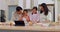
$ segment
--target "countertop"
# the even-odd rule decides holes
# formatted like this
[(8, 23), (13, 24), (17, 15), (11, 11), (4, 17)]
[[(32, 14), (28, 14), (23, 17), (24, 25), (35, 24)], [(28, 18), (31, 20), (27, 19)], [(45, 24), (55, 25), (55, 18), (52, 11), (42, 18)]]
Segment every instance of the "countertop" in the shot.
[(4, 25), (0, 25), (0, 31), (1, 29), (10, 30), (27, 30), (38, 31), (60, 31), (60, 25), (54, 26), (43, 26), (39, 25), (27, 26), (16, 26)]

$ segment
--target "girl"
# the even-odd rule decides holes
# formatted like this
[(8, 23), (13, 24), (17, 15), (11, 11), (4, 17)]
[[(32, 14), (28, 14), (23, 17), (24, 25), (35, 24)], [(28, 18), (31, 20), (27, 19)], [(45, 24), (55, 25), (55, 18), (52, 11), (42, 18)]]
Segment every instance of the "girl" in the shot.
[(28, 11), (25, 9), (23, 12), (22, 16), (23, 18), (24, 23), (25, 21), (25, 25), (29, 25), (28, 24), (30, 20), (29, 16), (28, 15)]
[[(28, 11), (26, 10), (24, 10), (22, 15), (24, 20), (25, 20), (28, 22), (29, 22), (30, 18), (29, 20)], [(24, 18), (25, 18), (26, 19), (24, 19)]]
[(34, 23), (38, 23), (39, 21), (39, 15), (37, 11), (37, 7), (33, 7), (32, 12), (30, 15), (30, 20)]

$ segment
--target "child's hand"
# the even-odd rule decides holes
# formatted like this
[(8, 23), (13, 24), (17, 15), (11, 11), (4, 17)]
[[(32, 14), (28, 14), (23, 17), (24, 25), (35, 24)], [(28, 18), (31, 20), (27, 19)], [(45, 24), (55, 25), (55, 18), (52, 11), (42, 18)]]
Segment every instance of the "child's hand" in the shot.
[(30, 21), (29, 24), (31, 27), (33, 25), (32, 21)]

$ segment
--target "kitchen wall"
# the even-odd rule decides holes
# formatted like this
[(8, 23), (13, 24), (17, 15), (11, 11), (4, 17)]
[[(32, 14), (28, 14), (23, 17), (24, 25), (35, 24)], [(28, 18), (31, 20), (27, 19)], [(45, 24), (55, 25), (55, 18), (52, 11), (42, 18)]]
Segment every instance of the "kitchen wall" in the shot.
[(18, 0), (0, 0), (0, 10), (5, 10), (6, 20), (7, 21), (8, 21), (8, 17), (9, 11), (9, 6), (14, 5), (12, 6), (18, 5)]
[[(8, 6), (13, 5), (14, 7), (15, 5), (19, 5), (19, 1), (18, 0), (0, 0), (0, 11), (2, 9), (5, 10), (6, 13), (6, 16), (8, 20), (8, 12), (9, 10), (8, 10)], [(44, 1), (43, 0), (37, 0), (37, 3), (36, 0), (30, 0), (31, 1), (30, 4), (29, 3), (26, 2), (26, 0), (23, 0), (24, 6), (23, 6), (24, 8), (32, 8), (33, 6), (37, 6), (43, 2), (48, 4), (54, 4), (54, 1), (53, 0), (44, 0)], [(60, 14), (60, 1), (58, 1), (58, 14)], [(28, 4), (30, 5), (30, 7), (25, 6)], [(26, 3), (28, 3), (26, 4)], [(21, 1), (20, 1), (21, 2)], [(26, 2), (26, 3), (25, 2)], [(2, 3), (2, 4), (1, 4)], [(22, 3), (21, 3), (22, 4)], [(36, 3), (36, 4), (35, 3)], [(30, 4), (31, 4), (31, 5)]]
[(8, 11), (7, 13), (8, 9), (8, 6), (6, 0), (0, 0), (0, 10), (4, 10), (5, 11), (6, 19), (7, 21), (7, 19)]
[(54, 4), (54, 0), (38, 0), (38, 4), (44, 3), (49, 4)]
[(18, 0), (7, 0), (9, 6), (10, 5), (18, 5)]
[(58, 20), (60, 23), (60, 0), (58, 0)]

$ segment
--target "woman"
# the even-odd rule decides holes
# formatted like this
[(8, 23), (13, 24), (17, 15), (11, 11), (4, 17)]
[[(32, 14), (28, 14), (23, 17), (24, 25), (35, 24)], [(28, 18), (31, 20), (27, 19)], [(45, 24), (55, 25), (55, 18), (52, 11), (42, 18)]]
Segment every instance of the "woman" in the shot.
[(32, 21), (34, 23), (38, 23), (39, 21), (39, 15), (37, 11), (37, 7), (33, 7), (32, 12), (30, 15), (30, 21)]
[(30, 20), (29, 16), (28, 15), (28, 11), (25, 9), (22, 14), (23, 21), (25, 22), (25, 25), (29, 25), (28, 24)]
[[(22, 8), (20, 6), (16, 7), (16, 12), (14, 12), (14, 14), (13, 14), (13, 20), (14, 21), (16, 26), (25, 26), (24, 21), (22, 20)], [(19, 23), (17, 23), (18, 21)], [(17, 24), (16, 23), (17, 23)]]
[(17, 8), (16, 6), (16, 11), (14, 12), (12, 16), (13, 16), (12, 20), (14, 21), (18, 21), (22, 20), (21, 15), (22, 17), (22, 8), (18, 6)]
[(46, 4), (45, 3), (41, 3), (43, 4), (39, 5), (40, 9), (40, 23), (42, 20), (42, 22), (44, 21), (49, 22), (47, 21), (52, 21), (52, 19), (51, 15), (52, 17), (51, 13), (48, 8)]

